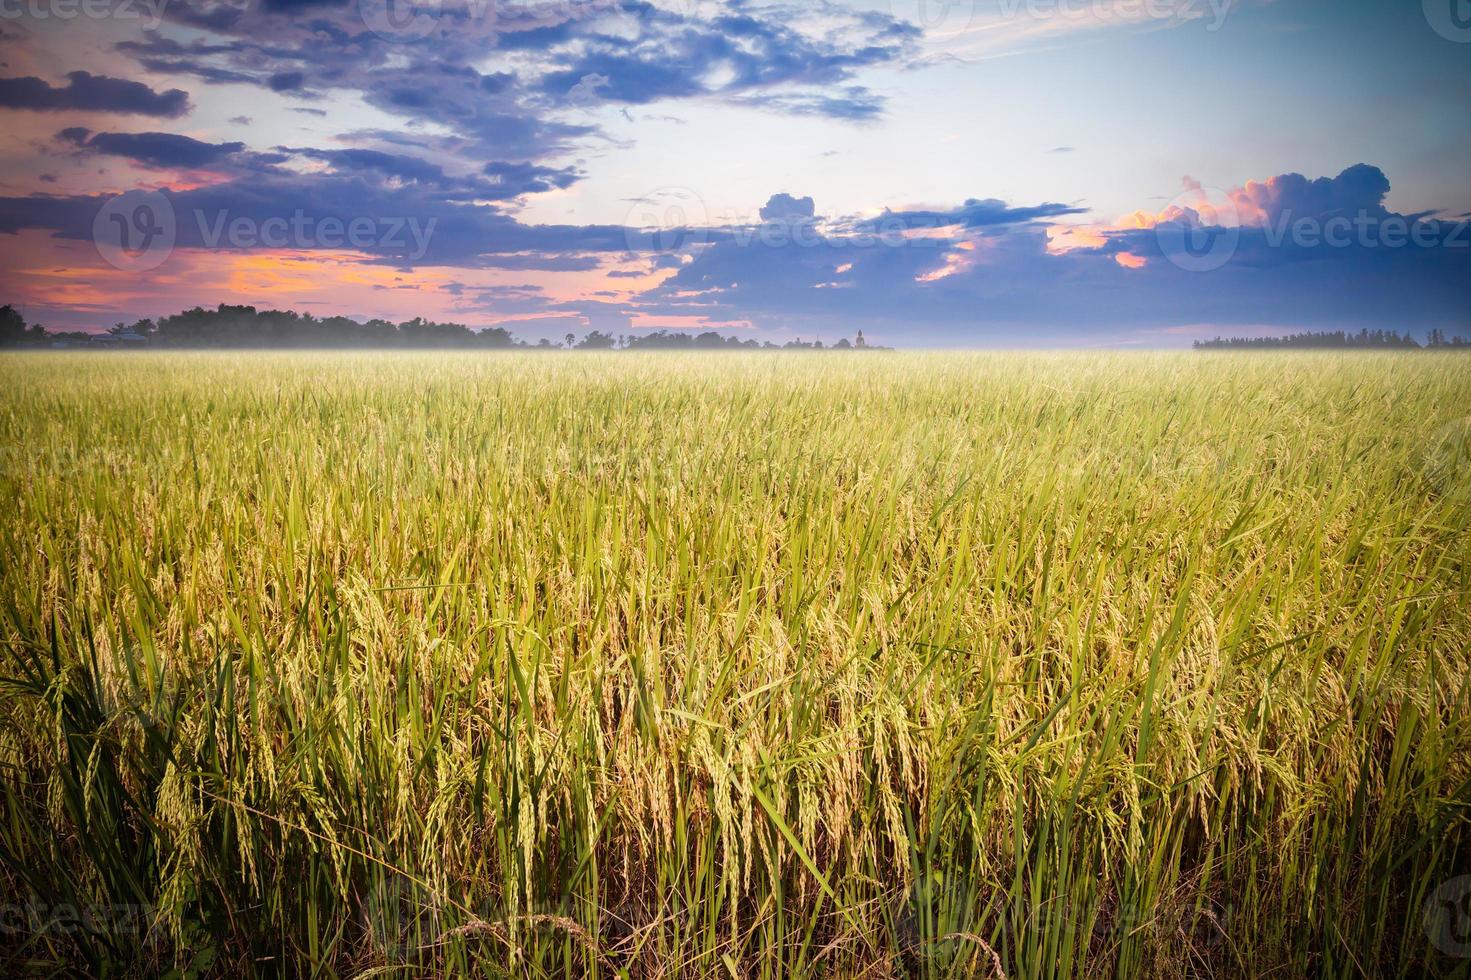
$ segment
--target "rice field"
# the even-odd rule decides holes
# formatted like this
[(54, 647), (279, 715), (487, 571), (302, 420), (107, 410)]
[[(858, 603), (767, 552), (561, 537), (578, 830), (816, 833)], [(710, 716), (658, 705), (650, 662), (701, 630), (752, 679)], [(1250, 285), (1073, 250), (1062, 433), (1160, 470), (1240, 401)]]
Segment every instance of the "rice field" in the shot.
[(1471, 962), (1471, 358), (1444, 354), (36, 354), (0, 356), (0, 886), (0, 972), (186, 976), (999, 977), (1467, 976)]

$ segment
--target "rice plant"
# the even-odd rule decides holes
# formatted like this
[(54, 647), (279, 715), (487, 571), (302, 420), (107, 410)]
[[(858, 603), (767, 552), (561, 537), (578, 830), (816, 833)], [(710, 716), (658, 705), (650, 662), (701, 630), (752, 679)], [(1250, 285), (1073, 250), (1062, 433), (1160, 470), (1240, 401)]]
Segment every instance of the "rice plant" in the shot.
[(0, 970), (145, 975), (728, 977), (1468, 976), (1471, 924), (1471, 361), (1447, 354), (893, 354), (887, 355), (179, 354), (0, 357), (0, 868), (7, 894)]

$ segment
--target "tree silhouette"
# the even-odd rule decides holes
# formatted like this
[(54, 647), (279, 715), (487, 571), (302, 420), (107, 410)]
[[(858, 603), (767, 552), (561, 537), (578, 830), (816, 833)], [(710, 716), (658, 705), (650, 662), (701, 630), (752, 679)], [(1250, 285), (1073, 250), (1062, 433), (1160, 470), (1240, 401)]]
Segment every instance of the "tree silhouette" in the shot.
[[(0, 346), (43, 346), (60, 342), (70, 346), (116, 346), (120, 337), (131, 347), (198, 349), (502, 349), (531, 347), (500, 326), (474, 330), (463, 324), (438, 322), (419, 317), (396, 324), (380, 318), (362, 321), (340, 316), (321, 318), (288, 310), (260, 310), (252, 306), (221, 304), (213, 309), (198, 307), (156, 320), (141, 319), (131, 324), (118, 323), (101, 337), (79, 332), (48, 332), (37, 326), (27, 326), (22, 316), (10, 306), (0, 307)], [(845, 339), (830, 348), (816, 342), (791, 341), (783, 344), (723, 335), (715, 330), (694, 334), (659, 330), (639, 336), (618, 336), (593, 329), (580, 340), (571, 332), (563, 337), (566, 349), (595, 350), (688, 350), (711, 351), (754, 350), (884, 350), (867, 345), (860, 331), (856, 344)], [(557, 345), (545, 337), (533, 345), (538, 349), (554, 349)]]
[(21, 314), (8, 304), (0, 308), (0, 344), (17, 344), (26, 338), (27, 330), (25, 321)]
[[(1298, 333), (1280, 337), (1230, 338), (1195, 342), (1194, 347), (1199, 350), (1232, 349), (1420, 349), (1421, 345), (1408, 333), (1402, 335), (1395, 331), (1361, 329), (1357, 334), (1342, 331)], [(1432, 331), (1430, 346), (1437, 346), (1435, 338), (1439, 331)]]

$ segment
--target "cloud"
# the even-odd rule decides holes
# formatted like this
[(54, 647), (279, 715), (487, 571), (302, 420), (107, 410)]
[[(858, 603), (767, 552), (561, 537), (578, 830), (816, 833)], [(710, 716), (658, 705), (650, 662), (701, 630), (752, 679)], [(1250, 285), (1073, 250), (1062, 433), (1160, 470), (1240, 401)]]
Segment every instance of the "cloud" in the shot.
[[(881, 112), (882, 100), (857, 85), (835, 90), (840, 94), (809, 91), (813, 85), (831, 90), (849, 80), (858, 69), (898, 61), (906, 52), (911, 35), (884, 17), (849, 18), (843, 29), (818, 37), (804, 33), (771, 13), (744, 6), (706, 21), (677, 17), (649, 6), (631, 5), (629, 10), (641, 36), (631, 44), (625, 37), (586, 33), (578, 45), (549, 43), (545, 55), (562, 66), (543, 75), (539, 85), (545, 94), (563, 99), (575, 90), (586, 99), (585, 79), (598, 78), (596, 97), (613, 103), (644, 104), (662, 99), (722, 95), (775, 111), (804, 115), (819, 114), (845, 119), (869, 119)], [(769, 90), (796, 85), (799, 91), (783, 93)], [(576, 35), (571, 32), (554, 40), (567, 41)]]
[[(380, 227), (407, 225), (433, 229), (422, 252), (412, 255), (400, 241), (362, 249), (376, 261), (404, 267), (441, 265), (468, 268), (507, 268), (588, 270), (597, 266), (596, 254), (621, 255), (639, 243), (639, 234), (617, 226), (526, 225), (489, 205), (468, 201), (472, 193), (447, 193), (431, 167), (426, 180), (403, 180), (391, 171), (404, 169), (403, 160), (369, 165), (358, 156), (358, 169), (331, 169), (323, 173), (301, 174), (274, 168), (242, 168), (233, 179), (197, 187), (164, 191), (175, 216), (178, 248), (212, 248), (211, 230), (241, 219), (259, 228), (270, 222), (293, 221), (298, 214), (313, 226), (329, 220), (347, 225), (365, 219)], [(29, 229), (47, 231), (62, 239), (90, 241), (95, 217), (110, 198), (106, 195), (35, 196), (0, 198), (0, 233), (14, 233)], [(304, 250), (334, 250), (334, 246), (307, 239), (292, 246)]]
[[(1299, 328), (1461, 328), (1471, 297), (1471, 225), (1420, 220), (1438, 236), (1432, 246), (1383, 247), (1383, 232), (1418, 219), (1386, 210), (1387, 178), (1375, 167), (1359, 164), (1332, 178), (1285, 174), (1242, 185), (1220, 196), (1247, 211), (1232, 257), (1213, 272), (1193, 272), (1174, 263), (1156, 228), (1182, 222), (1193, 228), (1216, 221), (1190, 191), (1167, 211), (1084, 227), (1060, 246), (1067, 222), (1088, 216), (1080, 206), (1056, 202), (1016, 203), (978, 196), (956, 205), (915, 205), (859, 215), (820, 215), (813, 199), (783, 190), (767, 198), (759, 226), (711, 225), (670, 233), (611, 225), (537, 225), (525, 223), (491, 203), (491, 189), (534, 194), (577, 180), (576, 171), (528, 162), (483, 164), (477, 171), (452, 171), (411, 151), (279, 147), (280, 165), (261, 166), (248, 151), (162, 134), (93, 134), (78, 128), (60, 134), (68, 143), (157, 165), (213, 163), (230, 174), (224, 182), (165, 192), (174, 206), (181, 250), (206, 247), (204, 230), (219, 220), (289, 218), (299, 211), (312, 219), (405, 218), (435, 229), (422, 256), (372, 246), (363, 250), (370, 262), (402, 268), (443, 267), (568, 275), (572, 284), (548, 293), (475, 293), (477, 308), (522, 314), (556, 313), (625, 330), (630, 323), (750, 323), (765, 330), (901, 332), (908, 343), (969, 345), (1040, 338), (1050, 343), (1076, 343), (1099, 337), (1164, 337), (1188, 325), (1209, 324), (1218, 329), (1287, 323)], [(37, 196), (0, 199), (0, 233), (44, 231), (64, 240), (88, 241), (102, 196)], [(1302, 243), (1279, 230), (1285, 217), (1308, 215), (1319, 224), (1361, 214), (1379, 242)], [(307, 173), (287, 168), (306, 160), (317, 166)]]
[[(891, 0), (890, 8), (898, 18), (920, 30), (932, 58), (988, 58), (1059, 43), (1071, 37), (1124, 28), (1193, 27), (1209, 34), (1220, 30), (1243, 0), (1152, 0), (1148, 2), (1084, 3), (1054, 2), (1026, 3), (1021, 0), (988, 4), (975, 0), (960, 2), (935, 2), (931, 0)], [(1261, 5), (1275, 0), (1252, 0)]]
[(796, 218), (812, 218), (815, 214), (815, 203), (812, 197), (795, 198), (788, 193), (780, 193), (771, 197), (768, 202), (760, 211), (760, 217), (765, 221)]
[(40, 111), (62, 111), (79, 110), (147, 115), (168, 118), (176, 118), (185, 114), (190, 107), (188, 94), (179, 88), (159, 92), (140, 82), (92, 74), (85, 71), (75, 71), (67, 74), (68, 83), (62, 87), (56, 87), (38, 77), (0, 78), (0, 108)]
[(554, 168), (527, 162), (492, 161), (483, 165), (477, 173), (457, 175), (447, 173), (443, 166), (420, 156), (368, 148), (328, 149), (278, 147), (284, 154), (327, 163), (332, 174), (367, 176), (374, 180), (387, 180), (402, 184), (414, 184), (440, 191), (442, 200), (471, 201), (502, 201), (569, 187), (581, 179), (582, 173), (576, 167)]
[(279, 147), (282, 152), (328, 163), (337, 174), (370, 173), (402, 182), (418, 183), (436, 187), (457, 186), (461, 183), (448, 177), (441, 166), (420, 158), (403, 154), (395, 154), (367, 148), (328, 149)]
[(197, 168), (220, 162), (244, 150), (245, 144), (241, 142), (207, 143), (182, 135), (158, 132), (128, 133), (99, 132), (90, 134), (86, 128), (74, 127), (63, 130), (57, 134), (58, 139), (75, 145), (86, 151), (127, 158), (148, 166), (163, 168)]
[(870, 122), (882, 116), (884, 109), (884, 101), (861, 85), (832, 90), (838, 94), (820, 92), (795, 92), (787, 94), (771, 94), (744, 96), (735, 100), (739, 105), (798, 116), (821, 116), (856, 123)]
[(1345, 169), (1336, 177), (1322, 177), (1311, 180), (1296, 172), (1273, 177), (1261, 182), (1251, 181), (1230, 193), (1231, 200), (1238, 210), (1242, 221), (1249, 224), (1266, 225), (1286, 216), (1317, 218), (1363, 213), (1375, 220), (1382, 220), (1391, 214), (1384, 208), (1384, 201), (1390, 189), (1390, 182), (1379, 168), (1363, 163)]
[[(1162, 221), (1115, 228), (1096, 227), (1064, 250), (1054, 247), (1059, 221), (1085, 212), (1062, 204), (1013, 205), (993, 199), (973, 199), (958, 207), (894, 209), (877, 216), (828, 219), (802, 236), (739, 235), (715, 241), (636, 301), (649, 314), (745, 318), (769, 329), (838, 330), (860, 325), (893, 333), (901, 323), (910, 342), (975, 344), (1035, 336), (1042, 330), (1050, 343), (1068, 343), (1102, 335), (1147, 337), (1190, 324), (1245, 325), (1290, 323), (1302, 328), (1457, 327), (1471, 301), (1471, 224), (1421, 222), (1425, 248), (1389, 233), (1414, 224), (1416, 216), (1396, 215), (1382, 207), (1389, 183), (1377, 168), (1359, 164), (1336, 177), (1309, 179), (1293, 173), (1243, 185), (1226, 196), (1253, 209), (1229, 262), (1211, 272), (1192, 272), (1173, 263), (1154, 227)], [(1281, 239), (1267, 218), (1311, 214), (1316, 224), (1363, 214), (1368, 238), (1337, 245)], [(1198, 211), (1176, 207), (1163, 221), (1200, 220)]]
[(491, 162), (484, 165), (482, 172), (502, 190), (511, 192), (516, 196), (529, 193), (541, 193), (556, 189), (566, 189), (581, 179), (581, 172), (574, 167), (555, 168), (526, 163)]
[(422, 4), (424, 38), (402, 44), (369, 31), (356, 4), (291, 0), (255, 5), (218, 4), (210, 0), (175, 0), (166, 10), (168, 20), (209, 31), (211, 39), (185, 42), (155, 34), (116, 46), (151, 72), (192, 75), (210, 84), (248, 84), (279, 91), (357, 90), (369, 104), (393, 114), (439, 123), (489, 145), (511, 118), (529, 139), (516, 142), (514, 156), (543, 156), (538, 140), (556, 148), (595, 131), (557, 120), (554, 113), (607, 102), (631, 106), (669, 99), (719, 97), (775, 112), (867, 121), (882, 113), (882, 99), (851, 80), (861, 69), (899, 62), (914, 53), (918, 31), (886, 14), (848, 11), (826, 3), (810, 9), (769, 2), (686, 4), (671, 10), (634, 0), (574, 0), (569, 4), (494, 5), (458, 0)]
[(300, 71), (274, 72), (267, 80), (268, 87), (274, 92), (290, 92), (303, 90), (305, 80), (305, 73)]

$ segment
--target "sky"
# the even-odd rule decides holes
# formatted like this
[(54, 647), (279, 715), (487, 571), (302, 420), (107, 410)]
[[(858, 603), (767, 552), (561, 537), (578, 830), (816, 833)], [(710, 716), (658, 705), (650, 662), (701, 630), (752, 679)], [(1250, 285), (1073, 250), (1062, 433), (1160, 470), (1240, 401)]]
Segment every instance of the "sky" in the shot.
[(1170, 347), (1213, 336), (1359, 328), (1471, 333), (1471, 0), (656, 0), (0, 0), (0, 299), (51, 329), (90, 329), (224, 302), (362, 318), (424, 318), (506, 328), (529, 340), (589, 332), (710, 331), (764, 340), (866, 338), (900, 347)]

